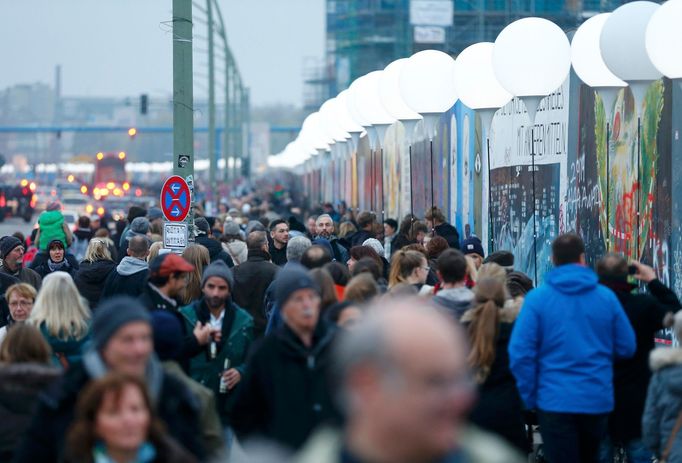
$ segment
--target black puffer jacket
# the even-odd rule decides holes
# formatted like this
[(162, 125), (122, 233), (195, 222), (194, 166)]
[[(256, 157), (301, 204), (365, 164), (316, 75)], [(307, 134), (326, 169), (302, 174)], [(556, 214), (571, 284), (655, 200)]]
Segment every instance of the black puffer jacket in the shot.
[(112, 260), (102, 260), (93, 262), (85, 261), (81, 262), (80, 266), (74, 277), (74, 281), (81, 295), (86, 298), (91, 309), (95, 309), (101, 297), (104, 287), (105, 282), (110, 273), (116, 268), (116, 263)]
[(38, 396), (42, 391), (59, 378), (60, 370), (48, 365), (24, 363), (17, 364), (8, 364), (0, 369), (0, 461), (5, 462), (12, 461), (15, 448), (18, 442), (28, 427), (38, 402)]
[[(65, 436), (74, 418), (75, 408), (79, 394), (92, 378), (93, 373), (90, 368), (86, 368), (86, 360), (84, 356), (84, 362), (74, 364), (60, 381), (54, 383), (40, 396), (35, 414), (16, 451), (15, 463), (51, 462), (63, 461)], [(199, 402), (177, 378), (163, 372), (160, 366), (157, 362), (155, 367), (147, 370), (154, 373), (146, 380), (159, 418), (164, 422), (169, 434), (200, 460), (204, 457), (199, 422)], [(106, 369), (95, 376), (106, 373)]]
[(222, 260), (230, 268), (234, 267), (234, 263), (232, 259), (228, 253), (224, 250), (220, 242), (205, 235), (200, 235), (196, 237), (195, 242), (207, 248), (209, 252), (210, 260), (211, 263), (217, 260)]
[(285, 324), (277, 331), (263, 339), (247, 363), (247, 372), (238, 390), (238, 395), (230, 420), (233, 427), (241, 438), (263, 437), (292, 449), (299, 449), (315, 428), (322, 423), (337, 421), (339, 415), (334, 405), (329, 377), (331, 365), (331, 348), (335, 333), (333, 328), (320, 321), (315, 331), (312, 348), (306, 348), (295, 334)]

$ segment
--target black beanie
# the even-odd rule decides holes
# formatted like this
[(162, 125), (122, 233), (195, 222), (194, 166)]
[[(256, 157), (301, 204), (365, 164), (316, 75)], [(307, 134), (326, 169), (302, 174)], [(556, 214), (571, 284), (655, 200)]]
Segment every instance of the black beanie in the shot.
[(13, 236), (9, 235), (1, 238), (0, 241), (0, 258), (5, 259), (8, 254), (17, 247), (22, 245), (22, 241)]
[(100, 351), (105, 347), (111, 337), (123, 326), (129, 323), (141, 321), (149, 323), (151, 320), (149, 313), (139, 301), (127, 296), (118, 296), (107, 300), (95, 311), (92, 323), (91, 332), (91, 337), (95, 348)]
[(312, 289), (319, 293), (319, 289), (304, 267), (298, 264), (293, 264), (284, 269), (280, 270), (277, 275), (275, 281), (275, 298), (277, 306), (281, 309), (294, 292), (303, 289)]

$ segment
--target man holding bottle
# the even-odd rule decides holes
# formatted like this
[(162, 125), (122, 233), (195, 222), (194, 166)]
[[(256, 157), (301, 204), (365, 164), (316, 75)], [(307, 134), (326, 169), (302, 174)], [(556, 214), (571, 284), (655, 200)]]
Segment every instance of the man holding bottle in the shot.
[(190, 377), (212, 390), (216, 394), (220, 418), (225, 429), (226, 441), (230, 446), (231, 436), (229, 429), (229, 414), (235, 400), (234, 390), (243, 378), (247, 353), (254, 336), (254, 319), (243, 309), (237, 306), (231, 299), (234, 282), (232, 272), (224, 262), (217, 261), (207, 266), (203, 274), (202, 283), (203, 297), (189, 305), (182, 308), (181, 311), (188, 329), (192, 329), (199, 322), (203, 325), (209, 324), (213, 334), (210, 341), (199, 354), (192, 358), (190, 364)]

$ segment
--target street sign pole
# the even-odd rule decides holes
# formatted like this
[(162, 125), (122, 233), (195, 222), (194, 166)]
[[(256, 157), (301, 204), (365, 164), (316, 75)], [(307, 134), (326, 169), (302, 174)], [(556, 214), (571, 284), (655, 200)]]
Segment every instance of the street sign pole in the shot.
[[(193, 142), (193, 91), (192, 34), (192, 0), (173, 0), (173, 153), (173, 174), (181, 177), (189, 184), (191, 195), (191, 204), (194, 205), (194, 159)], [(191, 207), (190, 211), (185, 220), (189, 227), (189, 239), (193, 242), (193, 212)]]

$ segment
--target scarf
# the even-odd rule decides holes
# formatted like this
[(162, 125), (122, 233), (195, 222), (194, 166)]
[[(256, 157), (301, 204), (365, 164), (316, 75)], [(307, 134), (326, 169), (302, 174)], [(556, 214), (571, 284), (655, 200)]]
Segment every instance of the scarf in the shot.
[(50, 272), (61, 271), (67, 271), (70, 267), (65, 257), (61, 262), (57, 263), (53, 262), (50, 257), (47, 263), (50, 270)]

